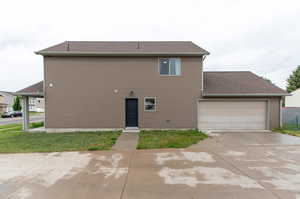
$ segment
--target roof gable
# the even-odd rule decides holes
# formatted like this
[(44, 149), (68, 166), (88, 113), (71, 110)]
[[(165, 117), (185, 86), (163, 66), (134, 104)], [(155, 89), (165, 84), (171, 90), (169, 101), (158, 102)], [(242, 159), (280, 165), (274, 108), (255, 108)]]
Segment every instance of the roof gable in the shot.
[(44, 89), (44, 85), (43, 81), (41, 81), (37, 83), (25, 88), (20, 90), (14, 93), (17, 95), (32, 96), (43, 96)]

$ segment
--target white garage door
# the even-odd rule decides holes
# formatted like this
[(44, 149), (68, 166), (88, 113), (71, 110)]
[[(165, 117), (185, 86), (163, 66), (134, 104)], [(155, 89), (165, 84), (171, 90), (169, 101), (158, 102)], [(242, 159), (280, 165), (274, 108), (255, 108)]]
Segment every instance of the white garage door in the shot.
[(267, 101), (199, 101), (198, 104), (198, 128), (204, 130), (266, 130), (267, 106)]

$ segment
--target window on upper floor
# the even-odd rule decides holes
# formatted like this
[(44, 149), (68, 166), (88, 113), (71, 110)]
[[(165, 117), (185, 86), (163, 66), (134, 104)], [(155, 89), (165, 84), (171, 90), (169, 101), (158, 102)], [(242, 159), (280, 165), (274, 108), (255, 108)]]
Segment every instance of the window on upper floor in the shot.
[(159, 61), (159, 65), (160, 75), (175, 76), (180, 76), (181, 74), (181, 59), (179, 58), (160, 58)]

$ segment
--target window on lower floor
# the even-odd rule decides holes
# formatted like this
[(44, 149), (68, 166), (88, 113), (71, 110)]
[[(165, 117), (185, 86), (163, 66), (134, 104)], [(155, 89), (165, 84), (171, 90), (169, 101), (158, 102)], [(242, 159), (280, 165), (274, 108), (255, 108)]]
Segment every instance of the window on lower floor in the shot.
[(145, 97), (144, 102), (144, 110), (147, 111), (156, 111), (156, 98), (154, 97)]

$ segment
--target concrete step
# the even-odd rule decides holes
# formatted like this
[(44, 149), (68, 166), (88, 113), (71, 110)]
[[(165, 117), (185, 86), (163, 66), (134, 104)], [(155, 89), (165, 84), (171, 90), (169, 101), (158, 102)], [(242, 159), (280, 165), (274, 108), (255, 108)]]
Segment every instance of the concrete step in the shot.
[(139, 133), (140, 131), (141, 130), (137, 127), (126, 127), (125, 130), (124, 128), (122, 132), (127, 133)]

